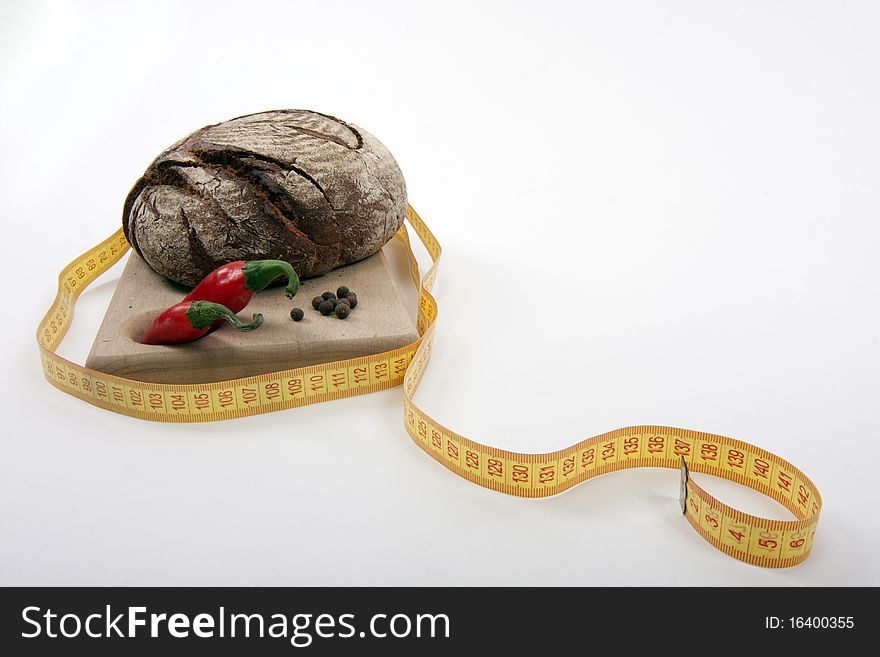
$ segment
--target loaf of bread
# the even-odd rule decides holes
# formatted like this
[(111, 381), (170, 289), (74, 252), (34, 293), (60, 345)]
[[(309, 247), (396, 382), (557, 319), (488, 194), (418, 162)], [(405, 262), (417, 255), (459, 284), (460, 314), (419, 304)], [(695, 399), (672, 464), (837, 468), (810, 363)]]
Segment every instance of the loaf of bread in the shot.
[(123, 207), (123, 227), (129, 243), (155, 271), (178, 283), (193, 286), (217, 266), (234, 260), (279, 259), (291, 262), (301, 277), (321, 274), (376, 253), (393, 236), (403, 222), (407, 205), (405, 184), (400, 169), (389, 151), (366, 131), (328, 115), (304, 110), (278, 110), (243, 116), (196, 131), (161, 153), (132, 188)]

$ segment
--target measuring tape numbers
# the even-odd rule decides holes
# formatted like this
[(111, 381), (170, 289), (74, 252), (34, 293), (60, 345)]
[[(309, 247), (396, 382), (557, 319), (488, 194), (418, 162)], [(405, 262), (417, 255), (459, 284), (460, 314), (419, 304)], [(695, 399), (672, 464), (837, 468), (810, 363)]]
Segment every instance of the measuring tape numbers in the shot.
[[(121, 259), (129, 247), (121, 229), (65, 267), (59, 275), (57, 296), (36, 331), (45, 378), (56, 388), (97, 406), (132, 417), (165, 422), (200, 422), (242, 417), (371, 392), (402, 385), (404, 400), (404, 426), (415, 444), (450, 471), (471, 482), (507, 494), (532, 498), (553, 496), (593, 477), (626, 468), (653, 467), (681, 469), (681, 499), (683, 514), (699, 535), (722, 552), (748, 563), (768, 567), (788, 567), (802, 562), (810, 554), (821, 507), (820, 493), (806, 475), (788, 461), (749, 443), (713, 434), (661, 426), (634, 426), (603, 433), (553, 453), (518, 453), (487, 446), (453, 432), (423, 412), (413, 399), (430, 358), (438, 305), (431, 294), (441, 253), (439, 242), (417, 213), (409, 206), (406, 218), (432, 259), (431, 266), (422, 277), (405, 225), (394, 235), (405, 247), (412, 281), (419, 293), (417, 324), (420, 339), (403, 347), (374, 355), (212, 383), (179, 385), (148, 383), (96, 371), (66, 360), (55, 353), (70, 325), (77, 298), (94, 280)], [(794, 515), (794, 520), (773, 520), (743, 513), (719, 501), (695, 483), (689, 473), (706, 473), (737, 482), (778, 501)]]

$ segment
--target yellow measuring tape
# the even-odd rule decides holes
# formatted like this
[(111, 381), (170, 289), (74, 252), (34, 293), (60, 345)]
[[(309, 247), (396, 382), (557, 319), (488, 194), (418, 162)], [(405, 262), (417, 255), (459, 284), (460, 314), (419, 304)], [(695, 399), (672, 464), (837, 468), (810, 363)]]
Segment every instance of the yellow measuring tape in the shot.
[[(83, 290), (122, 257), (129, 247), (121, 230), (69, 264), (59, 276), (57, 297), (38, 327), (37, 336), (45, 376), (55, 387), (97, 406), (137, 418), (169, 422), (200, 422), (247, 416), (375, 391), (404, 384), (404, 424), (413, 441), (434, 459), (459, 476), (487, 488), (517, 496), (534, 498), (552, 496), (595, 476), (636, 466), (682, 469), (681, 504), (686, 519), (705, 540), (723, 552), (748, 563), (769, 567), (788, 567), (802, 562), (810, 553), (821, 506), (819, 491), (799, 469), (776, 455), (745, 442), (713, 434), (660, 426), (637, 426), (619, 429), (583, 441), (557, 452), (540, 454), (520, 453), (493, 448), (461, 436), (432, 419), (412, 401), (430, 357), (438, 305), (431, 293), (442, 248), (418, 214), (409, 206), (406, 217), (432, 258), (432, 265), (422, 278), (404, 225), (395, 236), (406, 247), (412, 280), (419, 292), (418, 329), (420, 339), (405, 347), (369, 356), (213, 383), (176, 385), (148, 383), (102, 373), (71, 362), (54, 354), (71, 322), (76, 300)], [(779, 502), (794, 514), (795, 520), (772, 520), (743, 513), (720, 502), (690, 479), (689, 472), (707, 473), (741, 483)]]

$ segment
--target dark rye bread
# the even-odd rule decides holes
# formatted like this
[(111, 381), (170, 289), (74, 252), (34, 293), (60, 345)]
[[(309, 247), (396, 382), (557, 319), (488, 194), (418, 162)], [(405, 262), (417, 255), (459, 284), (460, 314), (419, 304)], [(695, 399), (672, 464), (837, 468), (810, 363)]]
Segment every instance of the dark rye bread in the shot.
[(193, 286), (216, 267), (234, 260), (281, 259), (291, 263), (301, 277), (321, 274), (376, 253), (391, 238), (403, 222), (407, 205), (405, 184), (400, 169), (389, 151), (368, 132), (330, 116), (306, 110), (278, 110), (243, 116), (198, 130), (162, 152), (133, 187), (124, 204), (123, 227), (129, 243), (155, 271), (178, 283)]

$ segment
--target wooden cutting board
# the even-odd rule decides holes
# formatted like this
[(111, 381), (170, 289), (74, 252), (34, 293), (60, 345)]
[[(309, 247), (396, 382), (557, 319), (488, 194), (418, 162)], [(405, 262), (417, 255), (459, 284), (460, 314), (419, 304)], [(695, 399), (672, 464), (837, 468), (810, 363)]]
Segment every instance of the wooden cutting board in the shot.
[[(254, 332), (240, 333), (227, 324), (195, 342), (171, 346), (142, 345), (139, 340), (155, 317), (166, 308), (182, 300), (188, 290), (156, 274), (138, 254), (131, 253), (86, 362), (89, 368), (144, 381), (162, 383), (201, 383), (241, 377), (378, 353), (403, 346), (416, 340), (418, 336), (414, 323), (395, 285), (385, 256), (381, 251), (370, 258), (335, 270), (320, 277), (304, 280), (295, 299), (287, 299), (281, 286), (272, 287), (257, 294), (240, 316), (246, 322), (257, 312), (264, 314), (264, 324)], [(311, 299), (325, 291), (334, 291), (343, 284), (358, 295), (358, 305), (345, 320), (324, 316), (311, 307)], [(293, 307), (302, 307), (306, 317), (300, 322), (293, 322), (289, 314)]]

